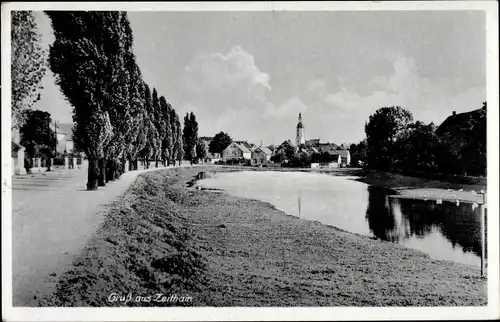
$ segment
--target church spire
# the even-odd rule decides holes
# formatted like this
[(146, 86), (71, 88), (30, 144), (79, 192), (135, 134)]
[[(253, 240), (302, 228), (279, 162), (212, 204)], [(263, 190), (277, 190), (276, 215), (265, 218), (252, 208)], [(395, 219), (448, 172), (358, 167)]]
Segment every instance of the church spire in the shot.
[(303, 126), (301, 113), (299, 113), (298, 121), (297, 125), (296, 138), (296, 146), (299, 147), (305, 144), (304, 131), (304, 126)]
[(297, 128), (303, 128), (302, 119), (301, 113), (299, 113)]

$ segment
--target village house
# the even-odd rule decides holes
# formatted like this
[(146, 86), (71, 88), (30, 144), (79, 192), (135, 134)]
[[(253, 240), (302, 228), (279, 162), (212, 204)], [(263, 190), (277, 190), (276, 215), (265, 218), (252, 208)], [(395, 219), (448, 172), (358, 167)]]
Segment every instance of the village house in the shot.
[(272, 155), (272, 151), (269, 148), (265, 147), (258, 147), (252, 151), (251, 157), (252, 161), (252, 165), (259, 165), (269, 163)]
[(226, 162), (230, 160), (251, 160), (251, 155), (252, 153), (250, 149), (250, 145), (249, 144), (245, 142), (247, 144), (242, 144), (243, 141), (237, 141), (241, 143), (239, 143), (235, 142), (233, 142), (223, 151), (222, 155), (222, 159), (225, 163)]
[(18, 130), (13, 130), (12, 133), (11, 150), (12, 170), (12, 174), (17, 175), (26, 175), (26, 170), (24, 165), (25, 151), (25, 147), (20, 145), (20, 135)]
[(57, 141), (57, 154), (63, 154), (65, 153), (70, 154), (74, 151), (74, 146), (72, 134), (73, 134), (72, 127), (73, 129), (73, 124), (67, 123), (58, 123), (54, 128), (56, 133)]
[(310, 146), (306, 148), (306, 152), (311, 155), (316, 154), (321, 154), (328, 153), (329, 157), (328, 159), (332, 161), (327, 165), (330, 167), (342, 167), (349, 166), (351, 162), (351, 158), (350, 151), (341, 147), (334, 143), (319, 143), (314, 146)]
[(247, 141), (235, 141), (235, 143), (236, 143), (243, 146), (249, 150), (252, 151), (255, 147), (256, 146), (252, 143), (248, 143)]

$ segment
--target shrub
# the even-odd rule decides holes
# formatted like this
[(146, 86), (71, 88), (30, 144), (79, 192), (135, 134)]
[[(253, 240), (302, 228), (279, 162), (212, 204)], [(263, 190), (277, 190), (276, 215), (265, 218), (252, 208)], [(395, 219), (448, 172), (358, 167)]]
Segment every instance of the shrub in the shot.
[(53, 165), (56, 166), (60, 166), (65, 164), (65, 162), (64, 157), (60, 156), (58, 156), (53, 159)]
[(24, 166), (27, 171), (32, 168), (33, 165), (32, 162), (31, 158), (27, 157), (25, 157), (24, 162)]

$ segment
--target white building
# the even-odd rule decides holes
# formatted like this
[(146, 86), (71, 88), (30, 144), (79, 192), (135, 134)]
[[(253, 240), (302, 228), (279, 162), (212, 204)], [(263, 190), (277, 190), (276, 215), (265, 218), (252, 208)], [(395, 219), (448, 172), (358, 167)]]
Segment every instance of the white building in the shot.
[(233, 142), (223, 151), (222, 156), (222, 160), (225, 161), (232, 160), (236, 160), (234, 159), (240, 160), (244, 159), (249, 160), (251, 159), (251, 150), (242, 144), (236, 143), (237, 142)]
[(257, 165), (266, 163), (270, 162), (270, 159), (272, 155), (272, 151), (268, 148), (264, 147), (258, 147), (252, 151), (252, 163), (253, 165)]
[(57, 126), (54, 127), (54, 129), (57, 134), (57, 152), (61, 154), (68, 153), (72, 153), (74, 148), (73, 137), (73, 133), (72, 129), (74, 124), (66, 123), (57, 123)]
[(299, 147), (306, 144), (305, 143), (304, 128), (303, 126), (301, 113), (299, 113), (298, 122), (296, 129), (296, 146)]

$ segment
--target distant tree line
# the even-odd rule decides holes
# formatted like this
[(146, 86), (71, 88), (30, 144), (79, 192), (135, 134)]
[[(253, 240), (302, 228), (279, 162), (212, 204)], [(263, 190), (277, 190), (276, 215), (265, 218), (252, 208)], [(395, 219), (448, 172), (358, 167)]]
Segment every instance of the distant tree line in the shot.
[[(160, 161), (164, 165), (180, 163), (184, 156), (186, 148), (192, 149), (192, 142), (184, 140), (182, 127), (177, 113), (165, 97), (158, 94), (156, 88), (152, 88), (144, 81), (133, 50), (133, 37), (131, 27), (126, 12), (110, 11), (106, 12), (88, 11), (46, 11), (54, 30), (55, 42), (50, 47), (49, 63), (62, 92), (73, 107), (73, 137), (75, 145), (85, 153), (89, 162), (87, 190), (95, 190), (99, 186), (104, 186), (107, 181), (117, 179), (125, 170), (125, 163), (129, 161), (130, 170), (137, 169), (138, 159), (144, 160), (146, 168), (151, 160), (157, 167)], [(192, 157), (191, 150), (186, 152)]]
[(369, 168), (387, 171), (404, 172), (419, 172), (482, 176), (486, 175), (486, 101), (482, 108), (455, 119), (453, 117), (444, 123), (439, 130), (433, 123), (427, 124), (420, 121), (414, 121), (412, 113), (399, 106), (382, 107), (373, 114), (365, 124), (366, 139), (350, 146), (352, 164), (361, 164)]

